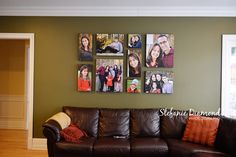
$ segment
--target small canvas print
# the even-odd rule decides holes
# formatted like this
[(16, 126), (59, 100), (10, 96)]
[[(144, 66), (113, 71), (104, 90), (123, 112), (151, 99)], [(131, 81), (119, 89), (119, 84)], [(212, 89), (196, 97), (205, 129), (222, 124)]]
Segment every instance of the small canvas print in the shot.
[(96, 53), (97, 55), (106, 56), (123, 56), (124, 54), (124, 34), (96, 34)]
[(141, 34), (128, 34), (128, 47), (131, 48), (142, 48), (142, 43)]
[(93, 60), (92, 47), (92, 34), (85, 34), (81, 33), (80, 35), (79, 33), (79, 40), (78, 38), (79, 42), (79, 60), (82, 61), (91, 61)]
[(140, 79), (135, 79), (137, 78), (133, 79), (128, 79), (127, 82), (127, 93), (141, 93), (141, 83)]
[(79, 64), (78, 67), (78, 91), (87, 92), (93, 91), (92, 90), (92, 65), (90, 64)]
[(101, 92), (112, 92), (119, 93), (123, 91), (123, 59), (96, 59), (96, 91)]
[(165, 71), (146, 71), (145, 76), (145, 82), (144, 91), (145, 93), (160, 94), (169, 94), (173, 93), (173, 87), (174, 79), (173, 81), (174, 74), (173, 72)]
[(131, 49), (133, 50), (128, 50), (127, 65), (128, 63), (127, 68), (127, 76), (130, 77), (141, 77), (141, 66), (142, 68), (141, 62), (142, 58), (141, 57), (142, 54), (141, 49)]
[(147, 34), (146, 39), (146, 67), (153, 68), (161, 67), (168, 68), (173, 68), (174, 64), (174, 35), (172, 34)]

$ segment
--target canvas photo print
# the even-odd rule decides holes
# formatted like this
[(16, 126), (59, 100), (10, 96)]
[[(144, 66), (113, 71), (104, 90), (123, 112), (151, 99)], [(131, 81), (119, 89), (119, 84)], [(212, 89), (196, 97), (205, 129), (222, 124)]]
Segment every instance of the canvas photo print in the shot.
[(78, 85), (77, 83), (78, 87), (78, 91), (84, 92), (88, 92), (92, 91), (92, 64), (79, 64), (78, 67)]
[(99, 92), (110, 92), (119, 93), (123, 91), (123, 59), (96, 59), (96, 91)]
[(128, 34), (128, 48), (142, 48), (142, 41), (141, 34)]
[(136, 79), (127, 79), (127, 93), (141, 93), (141, 80), (139, 79), (134, 78)]
[(142, 54), (142, 53), (141, 49), (131, 49), (133, 50), (128, 50), (127, 65), (127, 76), (130, 77), (141, 77), (141, 67), (142, 67), (141, 63), (142, 57), (141, 58)]
[(174, 35), (172, 34), (147, 34), (146, 39), (146, 67), (153, 68), (163, 67), (166, 68), (173, 68), (174, 64)]
[(174, 79), (173, 81), (174, 74), (173, 72), (165, 71), (146, 71), (145, 74), (145, 79), (144, 91), (145, 93), (158, 94), (169, 94), (173, 93), (173, 87)]
[(124, 54), (124, 34), (96, 34), (96, 54), (102, 56), (123, 56)]
[(78, 49), (79, 56), (79, 60), (82, 61), (92, 61), (93, 59), (92, 47), (93, 43), (92, 45), (93, 41), (92, 42), (93, 38), (92, 34), (86, 34), (80, 33), (79, 36), (78, 40), (79, 46), (79, 51)]

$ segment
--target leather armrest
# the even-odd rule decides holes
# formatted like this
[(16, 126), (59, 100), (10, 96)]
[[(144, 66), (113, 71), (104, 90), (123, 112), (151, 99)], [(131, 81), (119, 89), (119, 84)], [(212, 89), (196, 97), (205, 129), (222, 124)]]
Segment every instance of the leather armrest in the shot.
[(65, 128), (68, 127), (71, 122), (71, 118), (65, 113), (64, 112), (60, 112), (56, 114), (49, 118), (43, 125), (44, 128), (43, 133), (45, 137), (47, 137), (48, 140), (55, 141), (59, 141), (60, 139), (60, 131)]
[(60, 140), (60, 130), (62, 130), (61, 126), (59, 125), (57, 121), (53, 120), (49, 120), (47, 121), (43, 124), (44, 130), (43, 128), (43, 133), (46, 138), (51, 141), (55, 141), (55, 142)]

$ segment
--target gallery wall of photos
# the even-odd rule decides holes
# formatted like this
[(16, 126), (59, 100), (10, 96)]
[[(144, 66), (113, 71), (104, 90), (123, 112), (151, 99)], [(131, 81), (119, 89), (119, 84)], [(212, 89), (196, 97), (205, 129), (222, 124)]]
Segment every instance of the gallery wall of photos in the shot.
[[(78, 66), (77, 90), (81, 92), (89, 92), (93, 91), (107, 93), (105, 92), (119, 93), (123, 92), (132, 93), (141, 93), (141, 92), (153, 94), (169, 94), (173, 93), (174, 73), (170, 70), (163, 70), (163, 68), (173, 68), (174, 64), (174, 34), (164, 34), (160, 33), (152, 34), (146, 34), (146, 40), (143, 44), (142, 35), (140, 34), (127, 34), (127, 41), (125, 41), (125, 34), (88, 34), (80, 33), (78, 39), (78, 58), (80, 62)], [(142, 83), (141, 79), (142, 67), (145, 66), (147, 70), (144, 73), (144, 82)], [(126, 68), (126, 73), (124, 73), (124, 68)], [(144, 57), (145, 63), (142, 62)], [(145, 49), (145, 53), (141, 51)]]

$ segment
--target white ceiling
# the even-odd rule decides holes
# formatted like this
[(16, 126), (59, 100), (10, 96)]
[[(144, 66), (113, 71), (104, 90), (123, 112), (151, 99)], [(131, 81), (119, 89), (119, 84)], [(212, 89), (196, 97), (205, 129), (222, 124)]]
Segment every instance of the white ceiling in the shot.
[(53, 16), (231, 16), (236, 17), (236, 0), (0, 0), (0, 16)]

